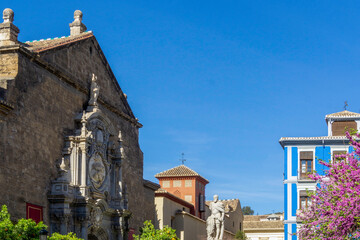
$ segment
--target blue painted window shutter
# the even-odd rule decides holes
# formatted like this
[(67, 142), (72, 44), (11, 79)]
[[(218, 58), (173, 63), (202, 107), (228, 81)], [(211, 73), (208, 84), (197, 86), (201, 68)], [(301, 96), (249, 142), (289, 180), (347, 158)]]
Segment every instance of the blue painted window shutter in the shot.
[(315, 158), (316, 156), (315, 165), (315, 169), (318, 174), (323, 175), (325, 174), (325, 170), (329, 169), (323, 165), (320, 164), (319, 161), (320, 160), (327, 162), (331, 159), (331, 150), (329, 146), (320, 146), (315, 148)]

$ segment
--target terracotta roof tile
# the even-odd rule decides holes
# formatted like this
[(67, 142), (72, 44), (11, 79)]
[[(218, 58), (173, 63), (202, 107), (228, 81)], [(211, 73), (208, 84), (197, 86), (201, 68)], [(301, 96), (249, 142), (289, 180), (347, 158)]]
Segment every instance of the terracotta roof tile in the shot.
[(271, 221), (267, 220), (269, 216), (273, 216), (280, 217), (284, 215), (280, 214), (272, 214), (270, 215), (244, 215), (244, 222), (243, 220), (244, 231), (257, 229), (261, 230), (262, 229), (283, 229), (284, 225), (283, 220), (273, 220)]
[(180, 165), (171, 169), (161, 172), (155, 175), (156, 178), (167, 177), (181, 177), (196, 176), (200, 177), (209, 182), (209, 181), (204, 178), (199, 174), (193, 170), (184, 165)]
[(54, 48), (60, 46), (75, 42), (92, 37), (94, 35), (93, 34), (90, 30), (89, 32), (85, 32), (81, 34), (75, 36), (71, 36), (56, 38), (51, 38), (28, 42), (23, 43), (24, 46), (30, 50), (35, 52), (39, 52)]
[(345, 110), (343, 111), (334, 113), (326, 115), (325, 117), (326, 119), (333, 118), (360, 118), (360, 114), (358, 113), (352, 112)]
[(251, 229), (275, 229), (284, 228), (284, 224), (283, 221), (243, 221), (244, 231)]

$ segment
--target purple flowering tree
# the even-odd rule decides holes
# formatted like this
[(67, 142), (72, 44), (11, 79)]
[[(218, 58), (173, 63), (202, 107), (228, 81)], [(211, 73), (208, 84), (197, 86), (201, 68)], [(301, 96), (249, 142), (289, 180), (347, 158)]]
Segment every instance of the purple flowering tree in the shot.
[[(360, 238), (360, 162), (359, 158), (360, 154), (360, 144), (346, 131), (346, 135), (354, 149), (354, 152), (336, 156), (336, 160), (330, 163), (320, 162), (329, 168), (324, 177), (314, 173), (309, 177), (319, 183), (316, 189), (316, 192), (311, 195), (312, 203), (307, 209), (300, 210), (297, 216), (301, 220), (303, 224), (300, 228), (297, 234), (300, 239), (356, 239)], [(356, 138), (360, 138), (360, 134), (355, 134)]]

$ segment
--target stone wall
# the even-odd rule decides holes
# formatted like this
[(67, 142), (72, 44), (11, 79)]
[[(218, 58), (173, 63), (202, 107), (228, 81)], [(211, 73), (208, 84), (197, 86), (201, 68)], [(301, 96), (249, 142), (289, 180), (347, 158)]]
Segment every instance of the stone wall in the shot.
[[(176, 233), (178, 237), (182, 240), (193, 239), (202, 240), (206, 240), (207, 238), (206, 225), (206, 221), (203, 220), (193, 215), (183, 211), (177, 213), (175, 218), (174, 221), (174, 228), (176, 229)], [(231, 240), (235, 239), (235, 234), (232, 233), (226, 230), (225, 229), (223, 237), (223, 240)]]
[[(10, 60), (0, 49), (0, 65), (9, 66), (9, 72), (5, 68), (0, 72), (0, 76), (10, 75), (15, 77), (12, 91), (4, 89), (7, 101), (14, 105), (14, 109), (5, 117), (5, 121), (0, 122), (0, 161), (1, 165), (0, 170), (0, 204), (5, 204), (9, 206), (9, 211), (15, 219), (26, 217), (25, 206), (26, 202), (39, 205), (44, 207), (44, 223), (49, 224), (49, 213), (47, 195), (51, 182), (57, 175), (57, 169), (56, 165), (61, 158), (64, 145), (64, 137), (72, 133), (76, 128), (74, 119), (76, 115), (82, 112), (86, 106), (89, 98), (88, 90), (92, 73), (97, 75), (100, 88), (99, 107), (111, 121), (116, 130), (122, 132), (125, 157), (122, 164), (123, 184), (127, 192), (128, 208), (133, 213), (129, 226), (137, 230), (145, 219), (144, 213), (155, 209), (144, 209), (146, 200), (143, 183), (143, 154), (139, 146), (138, 137), (138, 128), (142, 125), (137, 124), (123, 94), (106, 62), (98, 47), (96, 40), (94, 38), (68, 46), (64, 46), (59, 50), (40, 53), (41, 59), (33, 60), (22, 51), (17, 50)], [(68, 76), (74, 83), (70, 83), (59, 76), (59, 72)], [(57, 71), (51, 71), (52, 67), (44, 66), (44, 60), (50, 62), (49, 66), (56, 66)], [(91, 57), (89, 47), (93, 48)], [(18, 70), (16, 66), (16, 59), (18, 63)]]

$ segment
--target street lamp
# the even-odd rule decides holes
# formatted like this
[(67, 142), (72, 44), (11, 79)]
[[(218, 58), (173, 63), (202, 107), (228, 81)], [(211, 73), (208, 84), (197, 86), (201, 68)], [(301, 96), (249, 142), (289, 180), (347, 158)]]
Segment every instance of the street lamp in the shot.
[(40, 240), (47, 240), (47, 236), (48, 232), (44, 227), (41, 231), (40, 229), (39, 235), (40, 233)]

